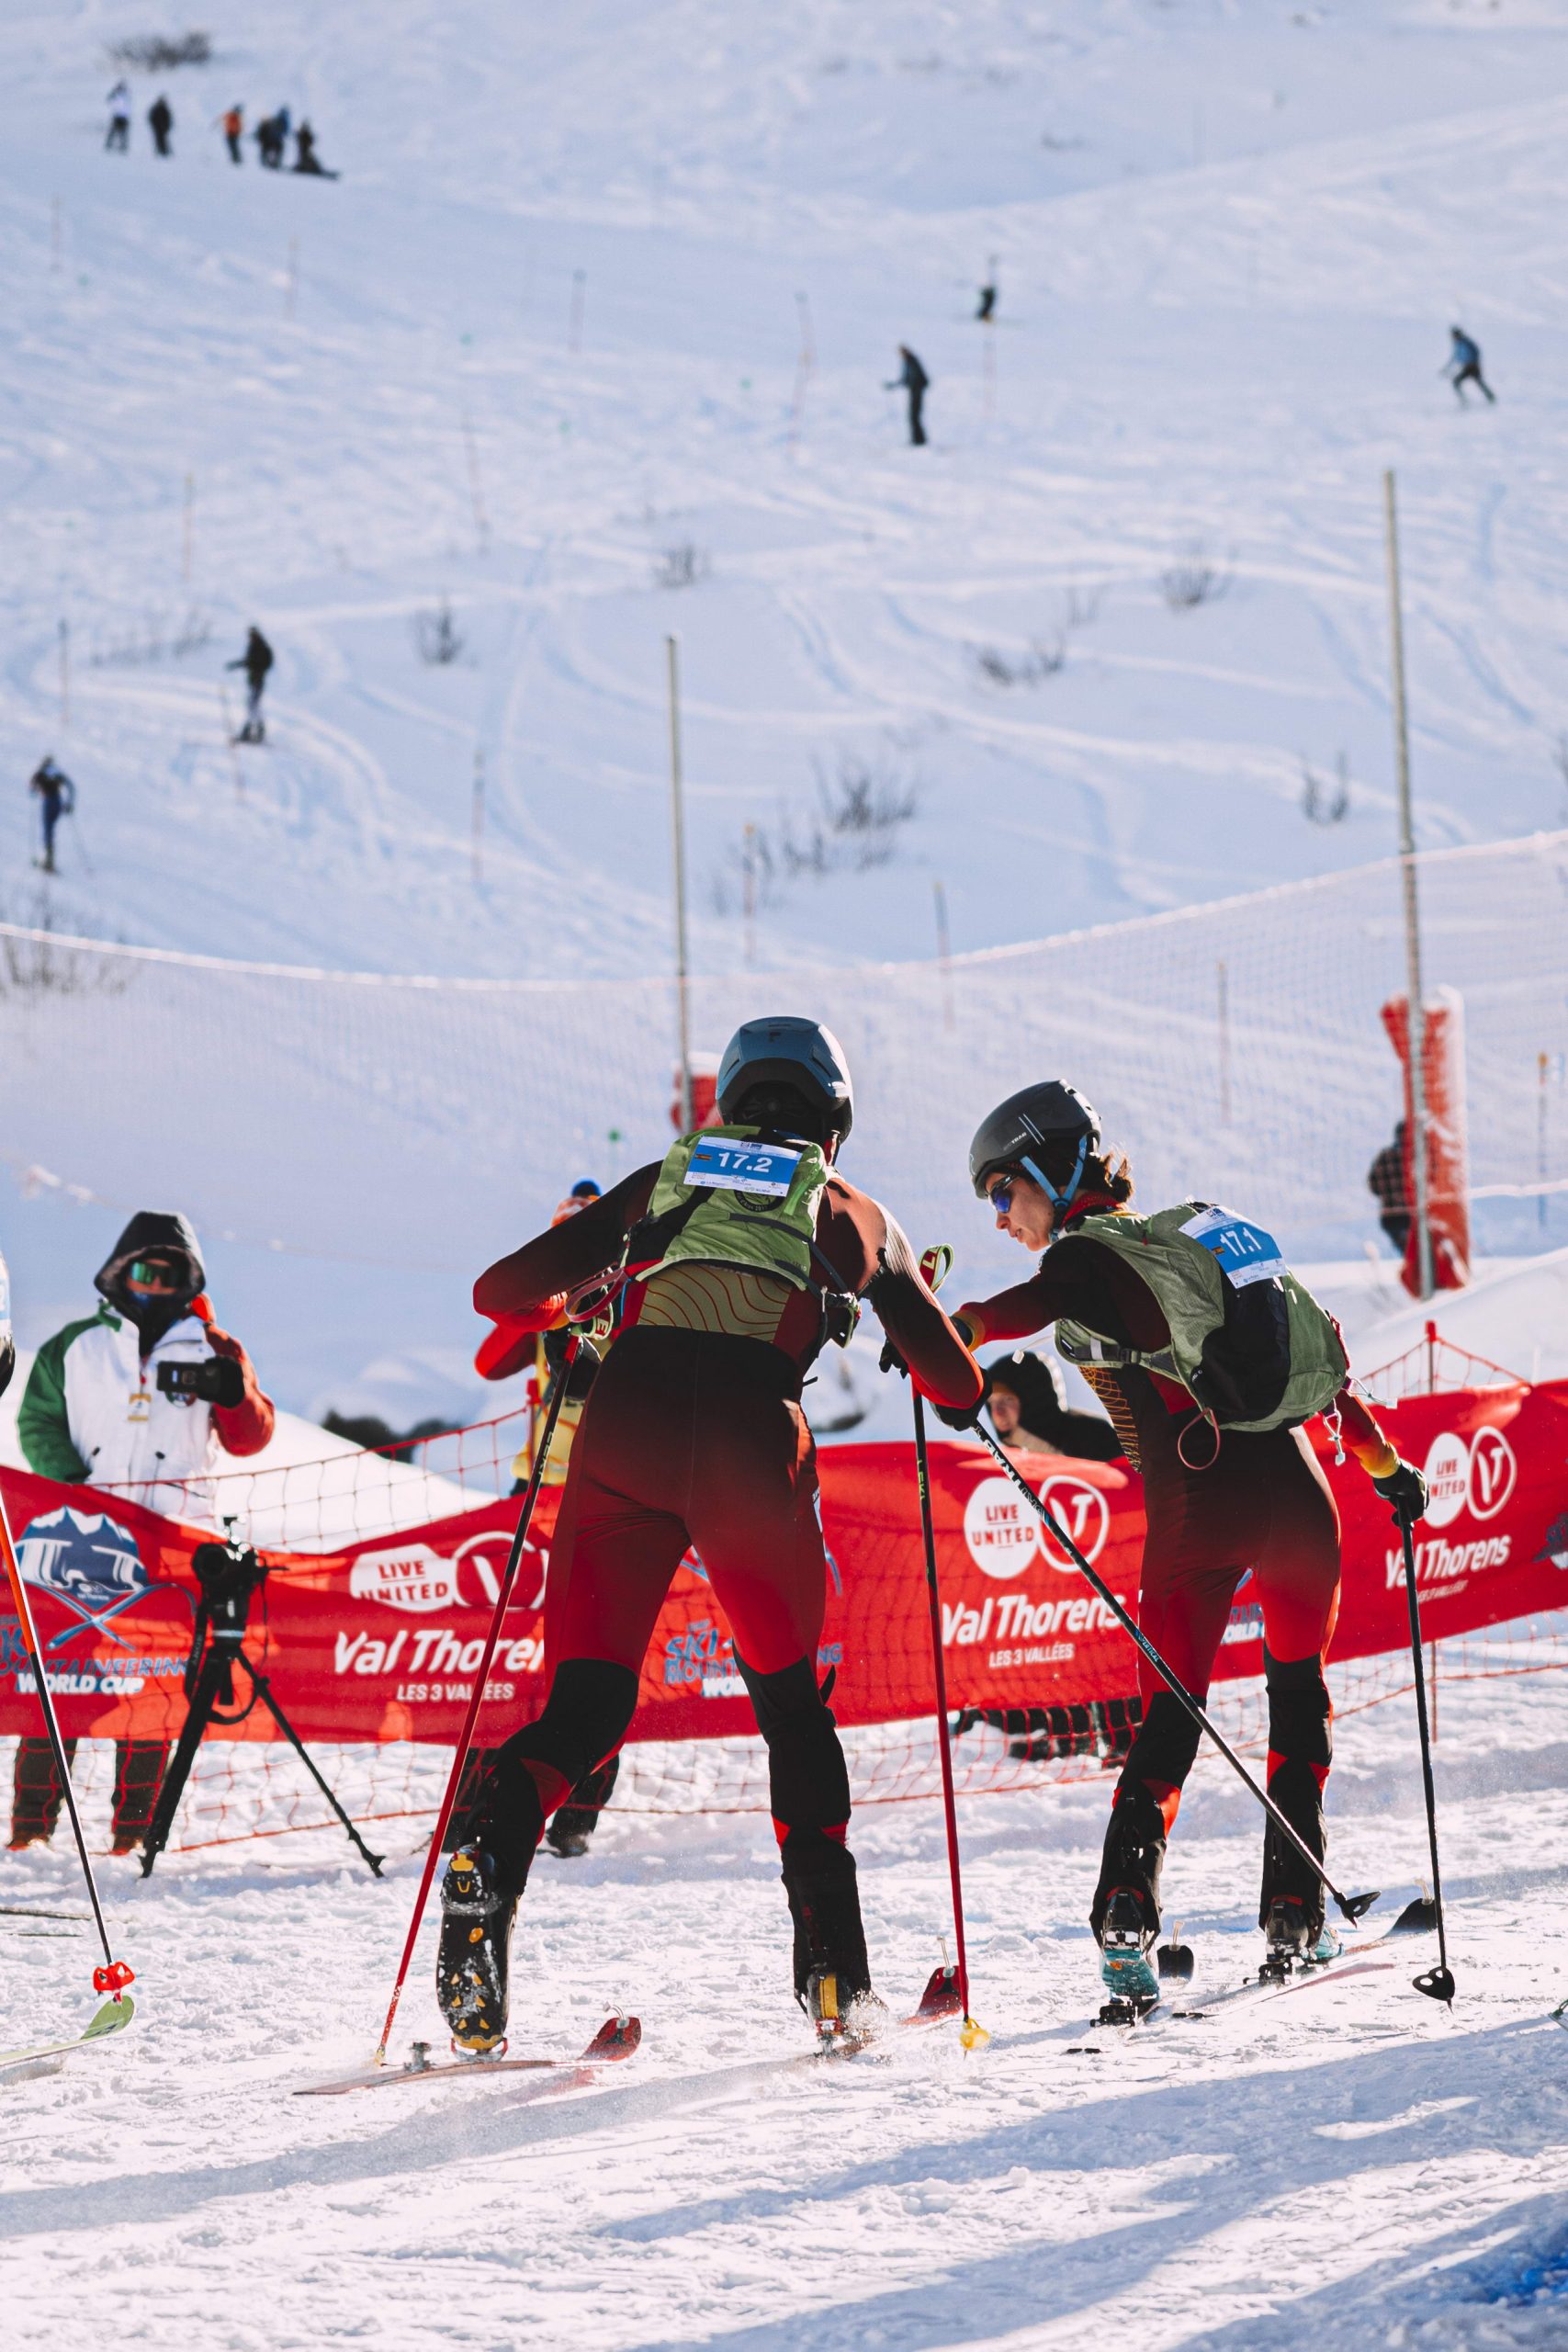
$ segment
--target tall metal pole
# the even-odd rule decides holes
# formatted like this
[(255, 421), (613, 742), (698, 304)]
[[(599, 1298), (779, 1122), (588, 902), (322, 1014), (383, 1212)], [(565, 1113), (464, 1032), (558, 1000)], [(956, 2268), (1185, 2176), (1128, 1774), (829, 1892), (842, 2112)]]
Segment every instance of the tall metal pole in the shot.
[(1412, 812), (1395, 481), (1393, 469), (1383, 475), (1386, 563), (1390, 608), (1391, 659), (1398, 793), (1407, 994), (1407, 1042), (1413, 1133), (1411, 1157), (1417, 1251), (1418, 1296), (1425, 1301), (1434, 1294), (1432, 1239), (1428, 1221), (1428, 1146), (1424, 1058), (1425, 1033), (1416, 856)]
[(690, 1132), (693, 1124), (689, 1023), (685, 850), (679, 696), (678, 641), (673, 635), (667, 637), (668, 684), (675, 925), (677, 1010), (679, 1051), (678, 1096), (682, 1133)]

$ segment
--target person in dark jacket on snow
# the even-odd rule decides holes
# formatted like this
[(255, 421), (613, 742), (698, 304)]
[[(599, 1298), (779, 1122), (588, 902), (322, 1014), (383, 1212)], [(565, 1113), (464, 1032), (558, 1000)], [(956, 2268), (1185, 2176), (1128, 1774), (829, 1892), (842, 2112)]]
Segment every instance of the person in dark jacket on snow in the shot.
[(296, 134), (297, 160), (293, 169), (298, 174), (336, 179), (341, 175), (336, 172), (327, 170), (321, 163), (316, 153), (313, 130), (307, 119), (301, 122)]
[(902, 365), (900, 375), (884, 387), (888, 390), (906, 389), (908, 395), (908, 426), (911, 446), (924, 446), (927, 438), (922, 421), (923, 401), (930, 380), (918, 357), (908, 346), (900, 345), (898, 350)]
[[(17, 1434), (28, 1465), (36, 1475), (65, 1485), (103, 1487), (166, 1516), (203, 1520), (212, 1510), (207, 1475), (220, 1450), (243, 1458), (262, 1451), (272, 1436), (276, 1415), (240, 1342), (213, 1323), (197, 1238), (182, 1215), (142, 1211), (130, 1219), (95, 1280), (103, 1303), (96, 1314), (67, 1325), (38, 1351), (18, 1410)], [(164, 1741), (118, 1740), (112, 1832), (117, 1853), (135, 1849), (151, 1818), (168, 1751)], [(24, 1737), (16, 1758), (11, 1843), (17, 1848), (52, 1834), (62, 1796), (47, 1741)], [(164, 1377), (176, 1366), (188, 1385), (181, 1390), (164, 1386)], [(218, 1393), (209, 1396), (188, 1385), (193, 1374)]]
[(159, 156), (169, 156), (172, 152), (169, 141), (174, 123), (174, 117), (166, 97), (161, 93), (148, 111), (148, 122), (153, 137), (155, 152)]
[(243, 669), (247, 679), (248, 699), (246, 717), (237, 740), (243, 742), (259, 743), (265, 740), (265, 725), (261, 716), (261, 704), (266, 679), (274, 662), (273, 650), (260, 629), (253, 625), (249, 629), (245, 652), (225, 665), (228, 670)]
[(1461, 406), (1467, 404), (1462, 386), (1473, 381), (1490, 403), (1495, 403), (1495, 396), (1483, 377), (1481, 347), (1457, 324), (1450, 329), (1452, 345), (1450, 359), (1441, 372), (1450, 378)]
[(75, 805), (75, 789), (73, 782), (58, 766), (51, 754), (47, 754), (29, 781), (29, 792), (39, 798), (43, 841), (42, 871), (51, 875), (56, 871), (54, 860), (54, 834), (61, 817), (73, 812)]

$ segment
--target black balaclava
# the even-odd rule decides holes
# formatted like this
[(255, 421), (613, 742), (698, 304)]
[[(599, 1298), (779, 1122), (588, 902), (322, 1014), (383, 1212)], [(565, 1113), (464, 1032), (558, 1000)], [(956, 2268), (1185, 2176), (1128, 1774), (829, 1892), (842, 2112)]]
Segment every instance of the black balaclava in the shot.
[[(141, 1338), (144, 1353), (189, 1312), (192, 1302), (205, 1287), (206, 1275), (197, 1239), (188, 1221), (178, 1213), (140, 1212), (130, 1219), (95, 1280), (95, 1286), (110, 1306), (132, 1323)], [(138, 1298), (126, 1290), (125, 1277), (132, 1262), (146, 1257), (164, 1259), (172, 1264), (179, 1280), (175, 1291), (156, 1297)]]

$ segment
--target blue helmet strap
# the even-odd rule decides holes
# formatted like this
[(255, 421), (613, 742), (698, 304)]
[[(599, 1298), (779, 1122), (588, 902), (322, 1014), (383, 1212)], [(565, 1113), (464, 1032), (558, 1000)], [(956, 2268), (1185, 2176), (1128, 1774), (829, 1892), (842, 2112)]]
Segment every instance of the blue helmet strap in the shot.
[(1060, 1190), (1054, 1186), (1036, 1161), (1027, 1155), (1021, 1156), (1021, 1165), (1045, 1194), (1059, 1214), (1064, 1213), (1071, 1206), (1077, 1194), (1089, 1152), (1089, 1136), (1087, 1131), (1080, 1136), (1075, 1165), (1066, 1187)]

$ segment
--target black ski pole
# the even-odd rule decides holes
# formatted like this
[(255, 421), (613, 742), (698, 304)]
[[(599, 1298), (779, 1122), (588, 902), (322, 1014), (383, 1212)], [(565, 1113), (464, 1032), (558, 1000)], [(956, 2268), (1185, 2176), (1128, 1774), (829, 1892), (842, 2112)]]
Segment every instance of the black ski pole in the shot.
[(1067, 1555), (1182, 1706), (1207, 1735), (1263, 1807), (1268, 1815), (1317, 1876), (1348, 1921), (1358, 1921), (1379, 1898), (1378, 1891), (1351, 1896), (1345, 1895), (1265, 1789), (1251, 1773), (1199, 1702), (1181, 1684), (1130, 1614), (987, 1430), (976, 1424), (976, 1432), (1008, 1476), (1028, 1500), (1049, 1532)]
[(135, 1976), (128, 1963), (114, 1957), (85, 1838), (67, 1758), (38, 1639), (37, 1633), (4, 1500), (0, 1493), (0, 1549), (47, 1731), (55, 1772), (63, 1795), (104, 1957), (103, 1965), (93, 1970), (94, 1991), (110, 1994), (118, 2003)]
[(931, 1615), (936, 1708), (962, 2018), (961, 2040), (965, 2050), (982, 2047), (990, 2037), (971, 2014), (954, 1785), (942, 1640), (940, 1592), (930, 1482), (923, 1398), (911, 1384), (919, 1495)]
[(1438, 1943), (1438, 1964), (1412, 1979), (1416, 1989), (1451, 2007), (1455, 1990), (1454, 1979), (1447, 1962), (1446, 1939), (1436, 1818), (1435, 1787), (1432, 1764), (1412, 1525), (1402, 1511), (1397, 1514), (1403, 1549), (1432, 1878), (1433, 1903)]

